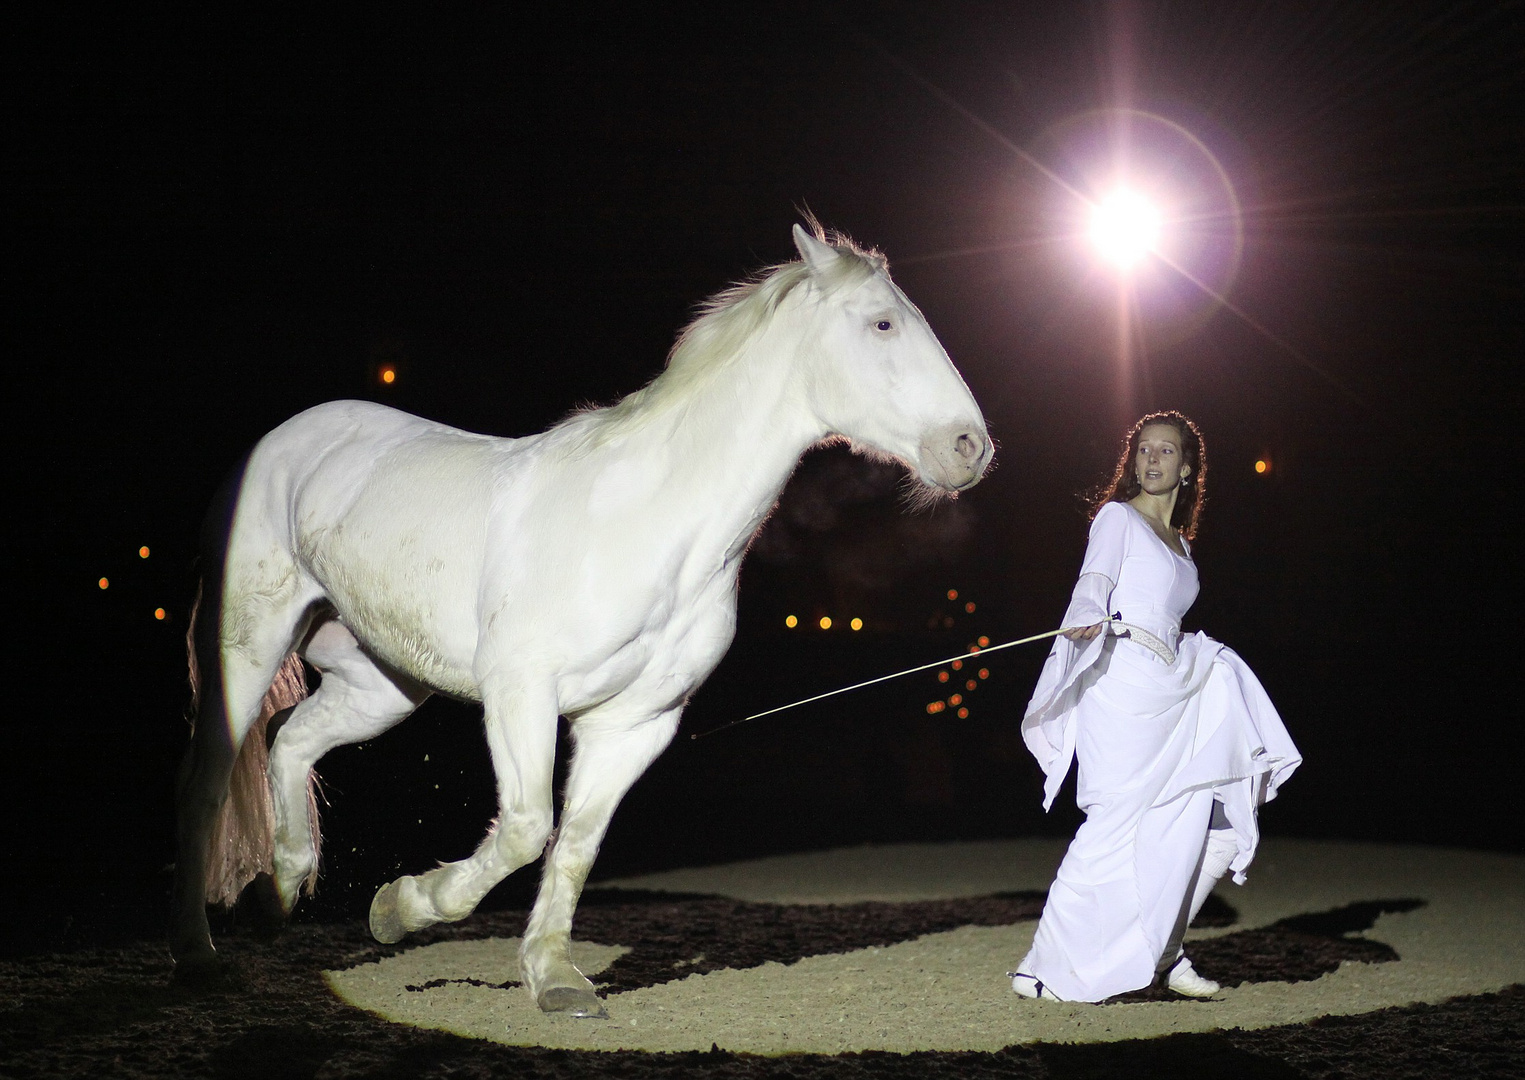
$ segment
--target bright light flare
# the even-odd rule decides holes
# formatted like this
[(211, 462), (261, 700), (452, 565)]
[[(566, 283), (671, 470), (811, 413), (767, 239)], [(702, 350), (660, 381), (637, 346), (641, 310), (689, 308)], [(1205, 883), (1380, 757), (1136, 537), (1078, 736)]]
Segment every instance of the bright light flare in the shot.
[(1091, 213), (1090, 238), (1104, 258), (1125, 269), (1131, 267), (1157, 246), (1160, 236), (1163, 219), (1158, 209), (1137, 193), (1124, 190), (1113, 193), (1094, 206)]

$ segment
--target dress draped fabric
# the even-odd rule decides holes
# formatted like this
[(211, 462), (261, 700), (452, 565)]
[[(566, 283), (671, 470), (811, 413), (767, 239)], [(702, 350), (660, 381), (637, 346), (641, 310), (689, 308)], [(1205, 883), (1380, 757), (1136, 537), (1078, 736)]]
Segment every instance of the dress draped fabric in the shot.
[(1086, 816), (1058, 869), (1030, 953), (1021, 967), (1066, 1000), (1095, 1001), (1149, 985), (1174, 951), (1201, 863), (1216, 801), (1238, 847), (1229, 869), (1241, 885), (1258, 843), (1257, 807), (1272, 798), (1302, 759), (1256, 676), (1236, 653), (1201, 632), (1182, 638), (1179, 623), (1198, 593), (1197, 569), (1189, 557), (1174, 553), (1134, 508), (1116, 502), (1105, 505), (1094, 519), (1080, 579), (1062, 625), (1072, 627), (1119, 621), (1145, 630), (1166, 644), (1175, 662), (1120, 634), (1105, 633), (1086, 643), (1056, 638), (1022, 724), (1024, 740), (1046, 774), (1044, 807), (1049, 808), (1073, 761), (1078, 760), (1077, 801)]

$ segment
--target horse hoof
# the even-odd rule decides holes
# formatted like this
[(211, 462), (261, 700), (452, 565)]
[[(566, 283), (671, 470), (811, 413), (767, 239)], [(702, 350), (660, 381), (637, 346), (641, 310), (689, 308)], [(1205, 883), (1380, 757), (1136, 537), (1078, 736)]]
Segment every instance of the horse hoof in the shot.
[(397, 880), (385, 885), (376, 893), (369, 911), (369, 927), (374, 940), (384, 944), (392, 944), (400, 941), (409, 933), (402, 921), (398, 900), (400, 889)]
[(576, 1018), (607, 1019), (608, 1014), (601, 1000), (591, 990), (572, 987), (552, 987), (542, 992), (537, 999), (537, 1003), (542, 1012), (566, 1014)]

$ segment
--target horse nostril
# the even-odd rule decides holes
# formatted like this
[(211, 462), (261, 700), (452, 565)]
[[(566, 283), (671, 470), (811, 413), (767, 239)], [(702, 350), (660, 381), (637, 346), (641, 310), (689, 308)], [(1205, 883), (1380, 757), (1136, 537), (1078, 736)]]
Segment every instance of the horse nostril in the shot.
[(977, 460), (983, 450), (982, 442), (977, 436), (967, 433), (958, 435), (955, 441), (955, 451), (959, 457), (968, 460)]

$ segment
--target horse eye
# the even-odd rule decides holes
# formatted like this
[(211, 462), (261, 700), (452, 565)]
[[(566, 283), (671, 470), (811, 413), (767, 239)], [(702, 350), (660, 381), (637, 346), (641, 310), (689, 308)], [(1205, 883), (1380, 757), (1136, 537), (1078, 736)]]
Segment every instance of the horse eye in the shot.
[(881, 319), (874, 324), (877, 331), (884, 332), (889, 332), (893, 327), (893, 322), (887, 319)]

